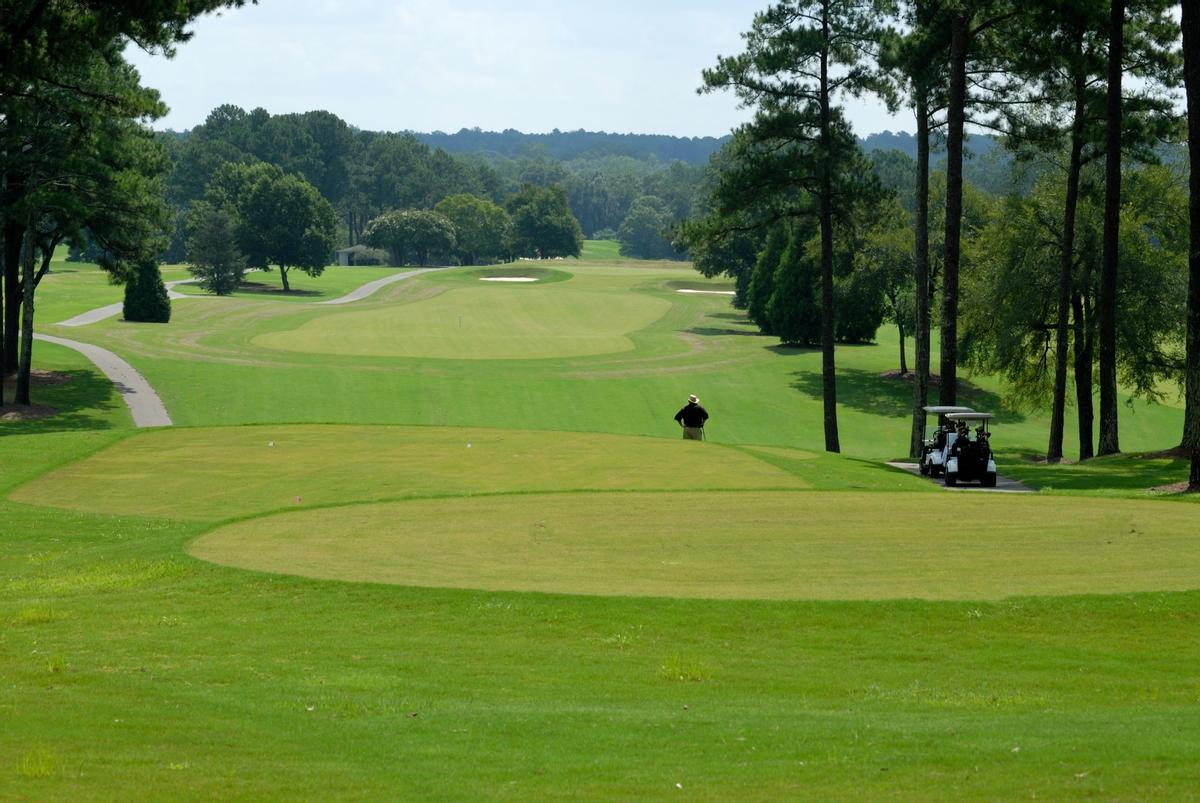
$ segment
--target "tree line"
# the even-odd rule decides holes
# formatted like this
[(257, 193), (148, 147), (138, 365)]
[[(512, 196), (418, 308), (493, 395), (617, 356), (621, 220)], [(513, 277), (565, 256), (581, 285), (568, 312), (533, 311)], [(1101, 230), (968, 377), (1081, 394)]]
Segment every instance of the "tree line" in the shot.
[(156, 306), (143, 300), (157, 296), (161, 283), (155, 258), (164, 250), (171, 212), (164, 198), (163, 179), (170, 165), (147, 126), (166, 112), (156, 92), (141, 85), (139, 75), (122, 57), (127, 43), (164, 54), (189, 37), (185, 26), (198, 15), (224, 7), (243, 5), (242, 0), (185, 0), (130, 2), (107, 0), (0, 0), (0, 219), (3, 278), (0, 291), (0, 404), (9, 372), (16, 368), (15, 402), (29, 405), (36, 290), (60, 245), (96, 244), (101, 266), (117, 280), (138, 288), (126, 310), (133, 315)]
[[(561, 188), (585, 238), (620, 239), (627, 255), (646, 258), (683, 258), (684, 252), (672, 244), (671, 229), (694, 212), (704, 169), (678, 159), (659, 161), (659, 153), (675, 152), (666, 146), (693, 143), (685, 138), (635, 136), (632, 141), (656, 144), (656, 148), (622, 148), (612, 144), (627, 139), (618, 135), (577, 132), (561, 136), (593, 143), (587, 148), (550, 148), (558, 135), (528, 135), (510, 132), (494, 136), (523, 143), (498, 152), (481, 147), (495, 138), (488, 132), (462, 132), (451, 139), (407, 132), (394, 133), (359, 131), (328, 111), (273, 115), (260, 108), (249, 111), (229, 104), (214, 109), (204, 123), (185, 133), (160, 133), (174, 164), (166, 182), (169, 201), (182, 212), (205, 197), (209, 183), (226, 165), (265, 162), (307, 180), (338, 213), (338, 242), (349, 246), (366, 245), (367, 224), (387, 211), (431, 211), (445, 198), (464, 194), (502, 207), (527, 186)], [(167, 259), (178, 262), (186, 257), (187, 226), (181, 214)], [(450, 153), (441, 146), (452, 142), (459, 152)]]
[[(720, 58), (705, 74), (701, 92), (731, 91), (755, 114), (711, 160), (704, 209), (681, 228), (699, 271), (736, 277), (739, 302), (759, 326), (786, 341), (821, 345), (825, 449), (839, 451), (835, 342), (856, 339), (855, 320), (890, 318), (915, 339), (912, 452), (919, 450), (925, 404), (958, 402), (959, 366), (1002, 373), (1015, 403), (1050, 407), (1047, 459), (1062, 460), (1068, 386), (1075, 383), (1081, 459), (1119, 452), (1118, 380), (1147, 399), (1160, 397), (1165, 382), (1177, 383), (1187, 400), (1182, 445), (1191, 456), (1190, 486), (1200, 491), (1200, 218), (1196, 163), (1200, 44), (1197, 3), (1160, 0), (976, 0), (798, 0), (774, 4), (754, 18), (741, 53)], [(845, 118), (844, 102), (868, 93), (914, 115), (916, 158), (894, 152), (866, 156)], [(988, 193), (964, 180), (964, 148), (969, 128), (994, 134), (1004, 147), (1007, 191), (993, 183)], [(930, 152), (938, 142), (945, 149), (944, 170), (931, 174)], [(941, 344), (938, 371), (930, 367), (931, 331), (936, 326)], [(1177, 112), (1181, 88), (1188, 114)]]

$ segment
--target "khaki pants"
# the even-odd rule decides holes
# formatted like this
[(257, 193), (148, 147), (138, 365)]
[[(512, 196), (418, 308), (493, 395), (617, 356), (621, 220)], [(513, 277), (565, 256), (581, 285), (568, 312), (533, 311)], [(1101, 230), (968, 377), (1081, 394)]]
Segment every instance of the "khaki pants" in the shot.
[(688, 427), (684, 426), (682, 430), (682, 435), (683, 439), (698, 440), (704, 440), (704, 431), (702, 427)]

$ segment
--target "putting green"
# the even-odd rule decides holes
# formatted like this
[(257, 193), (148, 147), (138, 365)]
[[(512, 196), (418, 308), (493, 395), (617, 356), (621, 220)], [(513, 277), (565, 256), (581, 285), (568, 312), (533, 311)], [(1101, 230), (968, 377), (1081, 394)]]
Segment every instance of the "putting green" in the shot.
[(214, 521), (270, 511), (294, 504), (322, 505), (424, 496), (467, 495), (474, 493), (581, 490), (646, 490), (807, 488), (809, 483), (787, 468), (818, 463), (816, 454), (797, 450), (778, 450), (790, 460), (783, 467), (735, 449), (708, 443), (597, 434), (425, 427), (309, 426), (156, 429), (122, 441), (87, 458), (62, 467), (14, 491), (10, 498), (30, 504), (104, 513)]
[(519, 285), (475, 282), (473, 286), (461, 287), (412, 303), (316, 317), (295, 329), (258, 335), (251, 341), (255, 346), (284, 351), (339, 355), (486, 360), (499, 359), (548, 359), (629, 351), (635, 347), (627, 335), (647, 327), (665, 314), (671, 306), (667, 300), (645, 295), (574, 289), (562, 282), (544, 287), (539, 284)]
[(1190, 506), (1135, 501), (981, 495), (968, 499), (952, 494), (781, 492), (580, 493), (405, 501), (285, 513), (224, 526), (193, 541), (189, 551), (198, 558), (231, 566), (329, 579), (424, 586), (613, 595), (779, 599), (995, 599), (1011, 596), (1179, 590), (1200, 588), (1200, 540), (1195, 537), (1195, 512)]

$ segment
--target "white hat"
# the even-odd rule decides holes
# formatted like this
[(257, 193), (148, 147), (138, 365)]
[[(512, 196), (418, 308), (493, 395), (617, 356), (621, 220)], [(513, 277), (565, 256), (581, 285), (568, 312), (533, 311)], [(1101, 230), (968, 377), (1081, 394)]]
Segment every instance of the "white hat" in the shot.
[(694, 403), (698, 404), (699, 400), (697, 396), (693, 394), (688, 396), (688, 400), (690, 403)]

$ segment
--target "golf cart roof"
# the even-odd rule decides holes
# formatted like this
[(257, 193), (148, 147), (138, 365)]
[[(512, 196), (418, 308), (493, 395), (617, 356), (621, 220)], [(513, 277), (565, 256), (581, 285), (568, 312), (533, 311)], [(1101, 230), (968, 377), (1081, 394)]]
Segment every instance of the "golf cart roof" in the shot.
[(954, 421), (987, 420), (994, 418), (994, 414), (970, 411), (960, 412), (950, 413), (946, 415), (947, 418)]
[(971, 407), (955, 406), (926, 406), (922, 408), (926, 413), (935, 414), (968, 413), (973, 412)]

